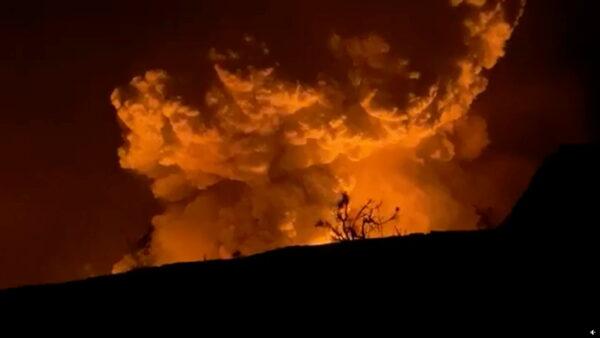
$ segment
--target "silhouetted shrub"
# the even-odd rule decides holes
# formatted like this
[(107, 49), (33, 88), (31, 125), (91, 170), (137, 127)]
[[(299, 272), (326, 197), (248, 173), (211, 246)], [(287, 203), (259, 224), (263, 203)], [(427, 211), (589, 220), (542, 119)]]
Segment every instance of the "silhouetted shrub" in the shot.
[(341, 198), (337, 204), (334, 213), (335, 222), (332, 223), (326, 220), (319, 220), (315, 226), (328, 229), (331, 233), (332, 239), (336, 241), (350, 241), (370, 238), (374, 232), (378, 232), (382, 234), (384, 225), (397, 219), (400, 210), (397, 206), (391, 216), (382, 218), (380, 209), (382, 202), (375, 203), (372, 199), (366, 203), (355, 213), (353, 213), (350, 204), (350, 198), (347, 193), (343, 193)]

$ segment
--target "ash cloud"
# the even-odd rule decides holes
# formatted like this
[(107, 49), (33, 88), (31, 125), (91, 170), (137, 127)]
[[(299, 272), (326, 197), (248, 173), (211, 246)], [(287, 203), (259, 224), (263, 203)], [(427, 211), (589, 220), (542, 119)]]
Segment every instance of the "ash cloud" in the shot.
[[(370, 199), (383, 200), (384, 213), (398, 206), (402, 209), (398, 223), (384, 230), (383, 235), (392, 235), (398, 227), (404, 233), (457, 229), (475, 229), (482, 218), (476, 206), (481, 189), (458, 193), (456, 187), (473, 184), (472, 177), (489, 170), (469, 171), (464, 164), (477, 162), (489, 143), (486, 120), (469, 112), (472, 103), (487, 87), (486, 75), (504, 54), (506, 45), (522, 12), (523, 2), (495, 0), (453, 0), (429, 6), (408, 4), (406, 10), (413, 10), (417, 29), (403, 22), (400, 29), (384, 30), (377, 24), (349, 33), (348, 28), (318, 35), (319, 55), (311, 61), (291, 52), (308, 48), (303, 45), (281, 52), (272, 44), (250, 33), (240, 37), (238, 45), (223, 48), (219, 45), (206, 51), (211, 70), (205, 74), (209, 86), (192, 99), (183, 95), (176, 78), (161, 70), (150, 70), (112, 93), (111, 100), (124, 127), (124, 144), (119, 150), (121, 167), (151, 179), (153, 193), (164, 205), (164, 212), (152, 218), (153, 233), (145, 251), (128, 256), (114, 266), (115, 273), (140, 265), (157, 265), (174, 262), (230, 257), (236, 252), (249, 254), (289, 245), (322, 243), (329, 240), (328, 234), (313, 225), (320, 219), (327, 219), (341, 193), (348, 192), (356, 205)], [(309, 62), (311, 71), (295, 78), (294, 65)], [(497, 181), (493, 181), (484, 187), (492, 191)], [(496, 200), (508, 198), (499, 191)], [(294, 45), (293, 38), (282, 45)], [(431, 32), (420, 29), (432, 25)]]

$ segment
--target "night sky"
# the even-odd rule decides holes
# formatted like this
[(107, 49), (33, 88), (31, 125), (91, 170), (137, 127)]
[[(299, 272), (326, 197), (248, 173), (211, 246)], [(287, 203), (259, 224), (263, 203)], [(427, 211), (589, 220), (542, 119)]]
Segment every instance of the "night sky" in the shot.
[[(113, 89), (148, 69), (163, 68), (185, 80), (195, 80), (208, 48), (216, 44), (227, 44), (227, 39), (251, 31), (268, 35), (285, 46), (291, 40), (302, 41), (300, 49), (286, 49), (278, 58), (296, 64), (299, 74), (308, 61), (314, 37), (326, 31), (325, 18), (356, 16), (354, 26), (373, 25), (381, 31), (395, 22), (379, 22), (375, 14), (365, 19), (355, 14), (365, 5), (374, 12), (383, 8), (394, 10), (394, 1), (348, 2), (344, 10), (337, 12), (339, 0), (316, 6), (320, 2), (246, 1), (241, 6), (235, 1), (162, 1), (89, 3), (81, 1), (33, 1), (26, 4), (0, 5), (0, 39), (2, 43), (0, 58), (0, 152), (2, 156), (0, 171), (0, 288), (25, 284), (67, 280), (109, 272), (111, 267), (149, 227), (151, 217), (160, 207), (153, 199), (146, 182), (118, 167), (117, 149), (122, 143), (121, 130), (109, 98)], [(589, 141), (598, 124), (594, 114), (598, 106), (591, 75), (594, 41), (591, 1), (534, 1), (529, 3), (525, 16), (509, 45), (507, 56), (492, 73), (490, 87), (473, 108), (494, 113), (484, 113), (489, 120), (493, 150), (509, 149), (537, 162), (560, 143)]]

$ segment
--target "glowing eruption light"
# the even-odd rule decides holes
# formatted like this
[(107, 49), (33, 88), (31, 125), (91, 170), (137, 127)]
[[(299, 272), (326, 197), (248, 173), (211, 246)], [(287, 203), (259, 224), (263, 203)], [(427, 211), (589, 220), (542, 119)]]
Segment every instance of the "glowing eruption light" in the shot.
[[(214, 70), (214, 82), (202, 96), (203, 105), (192, 105), (174, 91), (177, 81), (162, 70), (153, 70), (133, 79), (129, 85), (115, 90), (111, 99), (125, 130), (125, 143), (119, 152), (121, 166), (151, 179), (153, 193), (164, 205), (164, 212), (154, 217), (152, 237), (144, 251), (127, 256), (114, 267), (115, 272), (130, 269), (136, 265), (157, 265), (174, 262), (231, 257), (235, 253), (250, 254), (284, 246), (328, 242), (330, 238), (326, 230), (315, 226), (318, 220), (332, 218), (331, 211), (344, 191), (350, 195), (355, 206), (372, 199), (382, 201), (382, 213), (391, 213), (397, 205), (401, 208), (397, 221), (384, 227), (380, 235), (394, 235), (399, 228), (403, 234), (455, 229), (475, 229), (481, 217), (477, 209), (468, 199), (452, 193), (443, 174), (465, 162), (477, 159), (489, 143), (485, 119), (469, 113), (470, 104), (487, 88), (485, 73), (498, 62), (521, 14), (507, 14), (508, 0), (451, 0), (447, 10), (462, 14), (460, 22), (462, 39), (456, 42), (456, 52), (451, 55), (437, 54), (433, 49), (428, 58), (434, 66), (424, 69), (401, 54), (402, 46), (394, 46), (376, 32), (358, 36), (331, 35), (323, 39), (340, 71), (325, 69), (310, 83), (284, 78), (277, 63), (265, 68), (246, 63), (247, 54), (267, 60), (271, 53), (268, 45), (252, 35), (242, 37), (239, 52), (211, 49), (208, 54)], [(455, 169), (454, 180), (470, 173)]]

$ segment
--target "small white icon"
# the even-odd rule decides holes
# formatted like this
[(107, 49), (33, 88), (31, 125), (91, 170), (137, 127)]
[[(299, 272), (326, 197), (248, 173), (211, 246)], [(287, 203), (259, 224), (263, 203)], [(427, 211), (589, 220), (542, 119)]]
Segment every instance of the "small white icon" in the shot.
[(591, 330), (590, 333), (592, 336), (595, 336), (596, 332), (595, 330)]

